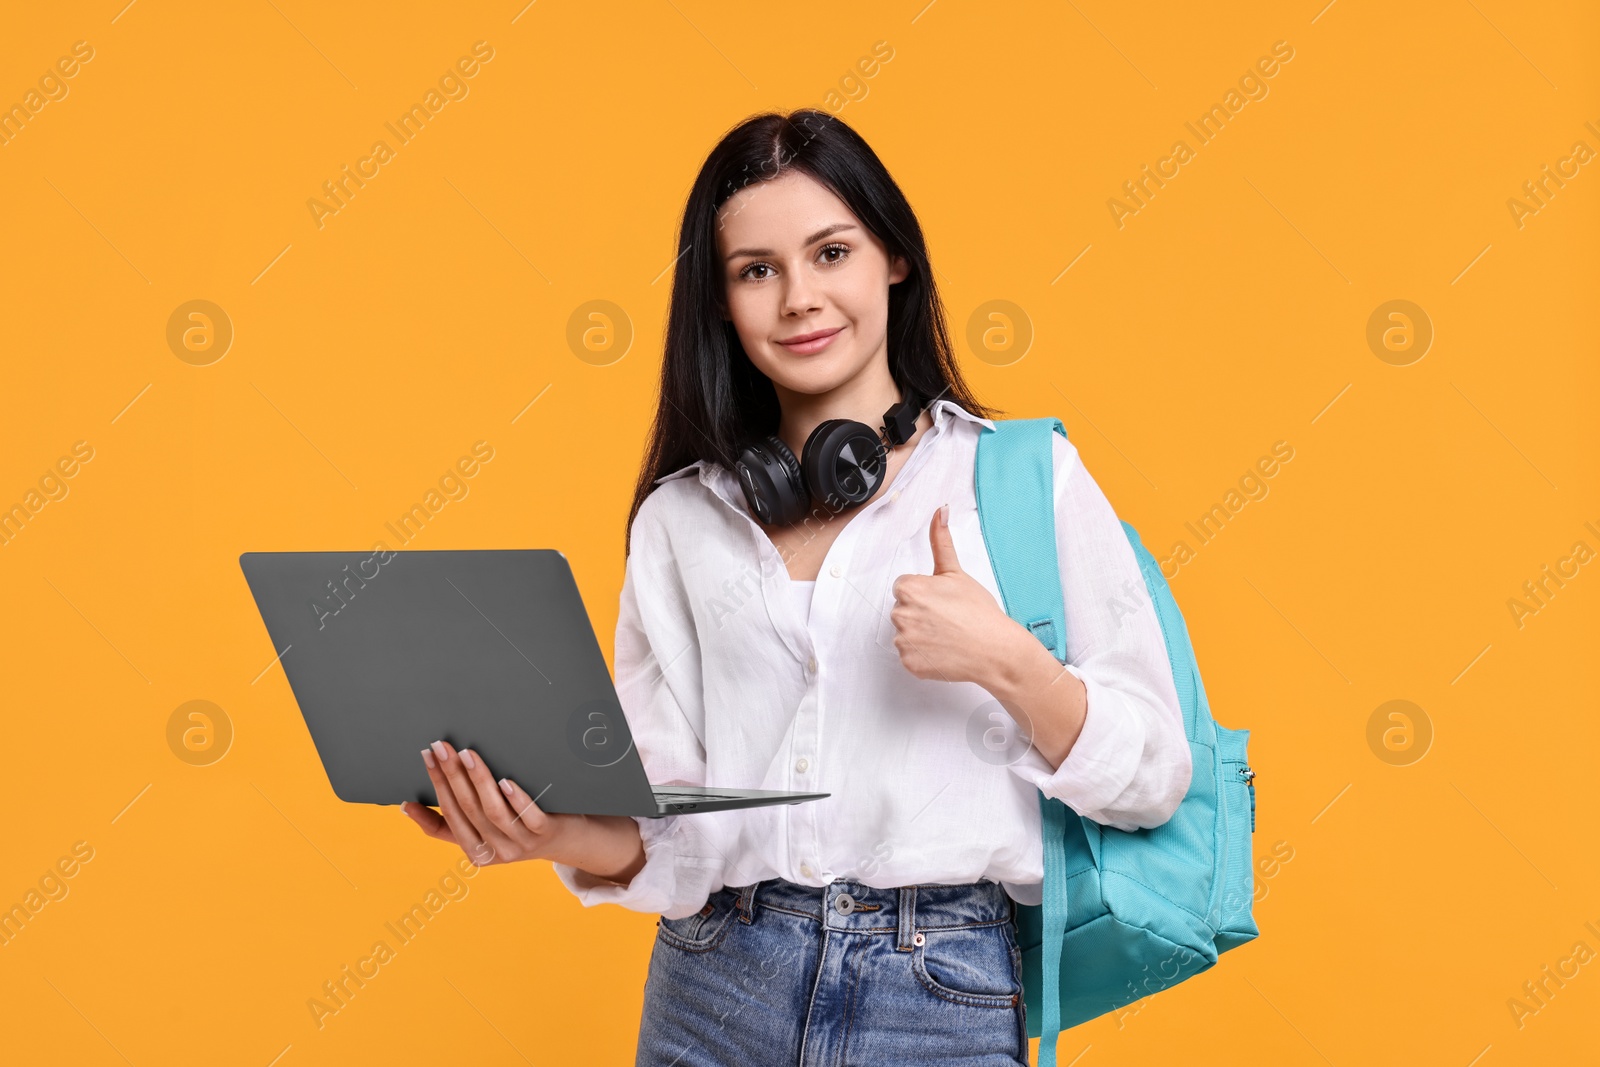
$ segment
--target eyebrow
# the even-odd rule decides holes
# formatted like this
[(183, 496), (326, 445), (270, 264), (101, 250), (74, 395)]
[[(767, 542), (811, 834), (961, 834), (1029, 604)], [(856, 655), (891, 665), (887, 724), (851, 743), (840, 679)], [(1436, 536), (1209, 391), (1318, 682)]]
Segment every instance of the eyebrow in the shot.
[[(855, 224), (842, 222), (830, 225), (808, 236), (803, 242), (803, 246), (809, 246), (835, 233), (856, 228)], [(776, 254), (770, 249), (758, 248), (742, 248), (729, 253), (726, 258), (730, 260), (743, 256), (768, 256)]]

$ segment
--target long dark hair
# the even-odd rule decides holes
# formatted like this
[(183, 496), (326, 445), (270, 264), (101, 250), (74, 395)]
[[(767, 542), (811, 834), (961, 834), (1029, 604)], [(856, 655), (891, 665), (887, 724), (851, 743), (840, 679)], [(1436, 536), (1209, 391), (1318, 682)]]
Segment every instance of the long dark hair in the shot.
[(688, 196), (682, 222), (664, 347), (659, 402), (625, 530), (625, 554), (634, 518), (657, 478), (702, 459), (732, 468), (740, 447), (747, 438), (775, 433), (782, 415), (773, 384), (747, 357), (731, 322), (723, 318), (725, 278), (716, 243), (718, 208), (735, 193), (754, 182), (769, 181), (790, 170), (803, 172), (834, 193), (885, 246), (889, 255), (907, 259), (909, 276), (890, 287), (887, 326), (888, 367), (899, 389), (914, 391), (924, 403), (947, 398), (980, 418), (995, 418), (998, 413), (977, 401), (962, 378), (955, 359), (921, 227), (906, 198), (870, 146), (849, 125), (824, 111), (802, 109), (755, 115), (731, 129), (708, 155)]

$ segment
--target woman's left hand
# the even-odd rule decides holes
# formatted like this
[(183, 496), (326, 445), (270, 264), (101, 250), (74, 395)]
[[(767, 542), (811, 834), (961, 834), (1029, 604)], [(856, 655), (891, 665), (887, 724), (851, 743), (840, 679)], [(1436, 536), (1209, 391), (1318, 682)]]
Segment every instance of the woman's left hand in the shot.
[(917, 678), (988, 683), (999, 677), (1025, 629), (1009, 617), (983, 585), (962, 570), (944, 513), (947, 507), (935, 511), (928, 530), (934, 559), (932, 575), (904, 574), (895, 579), (892, 589), (895, 605), (889, 614), (897, 633), (893, 643), (905, 668)]

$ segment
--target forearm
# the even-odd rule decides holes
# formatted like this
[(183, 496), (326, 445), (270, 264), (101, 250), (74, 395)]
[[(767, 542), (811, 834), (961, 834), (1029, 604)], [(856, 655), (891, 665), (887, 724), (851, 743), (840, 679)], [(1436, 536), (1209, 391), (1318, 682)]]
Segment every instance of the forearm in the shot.
[(587, 816), (582, 822), (573, 824), (570, 839), (562, 841), (548, 859), (575, 867), (579, 876), (585, 877), (597, 884), (612, 883), (627, 886), (644, 865), (646, 858), (638, 823), (630, 816)]
[(1054, 769), (1059, 767), (1072, 749), (1082, 731), (1087, 712), (1087, 692), (1084, 683), (1064, 667), (1037, 638), (1019, 626), (1014, 630), (1009, 642), (993, 660), (995, 672), (983, 686), (1002, 704), (1019, 708), (1026, 719), (1017, 723), (1023, 731), (1031, 731), (1033, 745)]

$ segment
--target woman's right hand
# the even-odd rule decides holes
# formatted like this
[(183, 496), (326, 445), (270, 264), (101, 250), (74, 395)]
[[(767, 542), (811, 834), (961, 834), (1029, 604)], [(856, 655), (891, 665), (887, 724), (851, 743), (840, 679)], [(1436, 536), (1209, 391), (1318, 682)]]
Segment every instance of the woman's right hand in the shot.
[[(422, 753), (442, 814), (422, 804), (407, 802), (401, 808), (428, 836), (457, 845), (476, 867), (534, 859), (549, 859), (588, 869), (590, 861), (603, 868), (619, 854), (618, 823), (599, 823), (584, 815), (543, 812), (521, 788), (506, 778), (497, 783), (481, 757), (469, 749), (458, 752), (446, 742), (438, 741)], [(627, 822), (637, 838), (637, 826), (630, 818)]]

